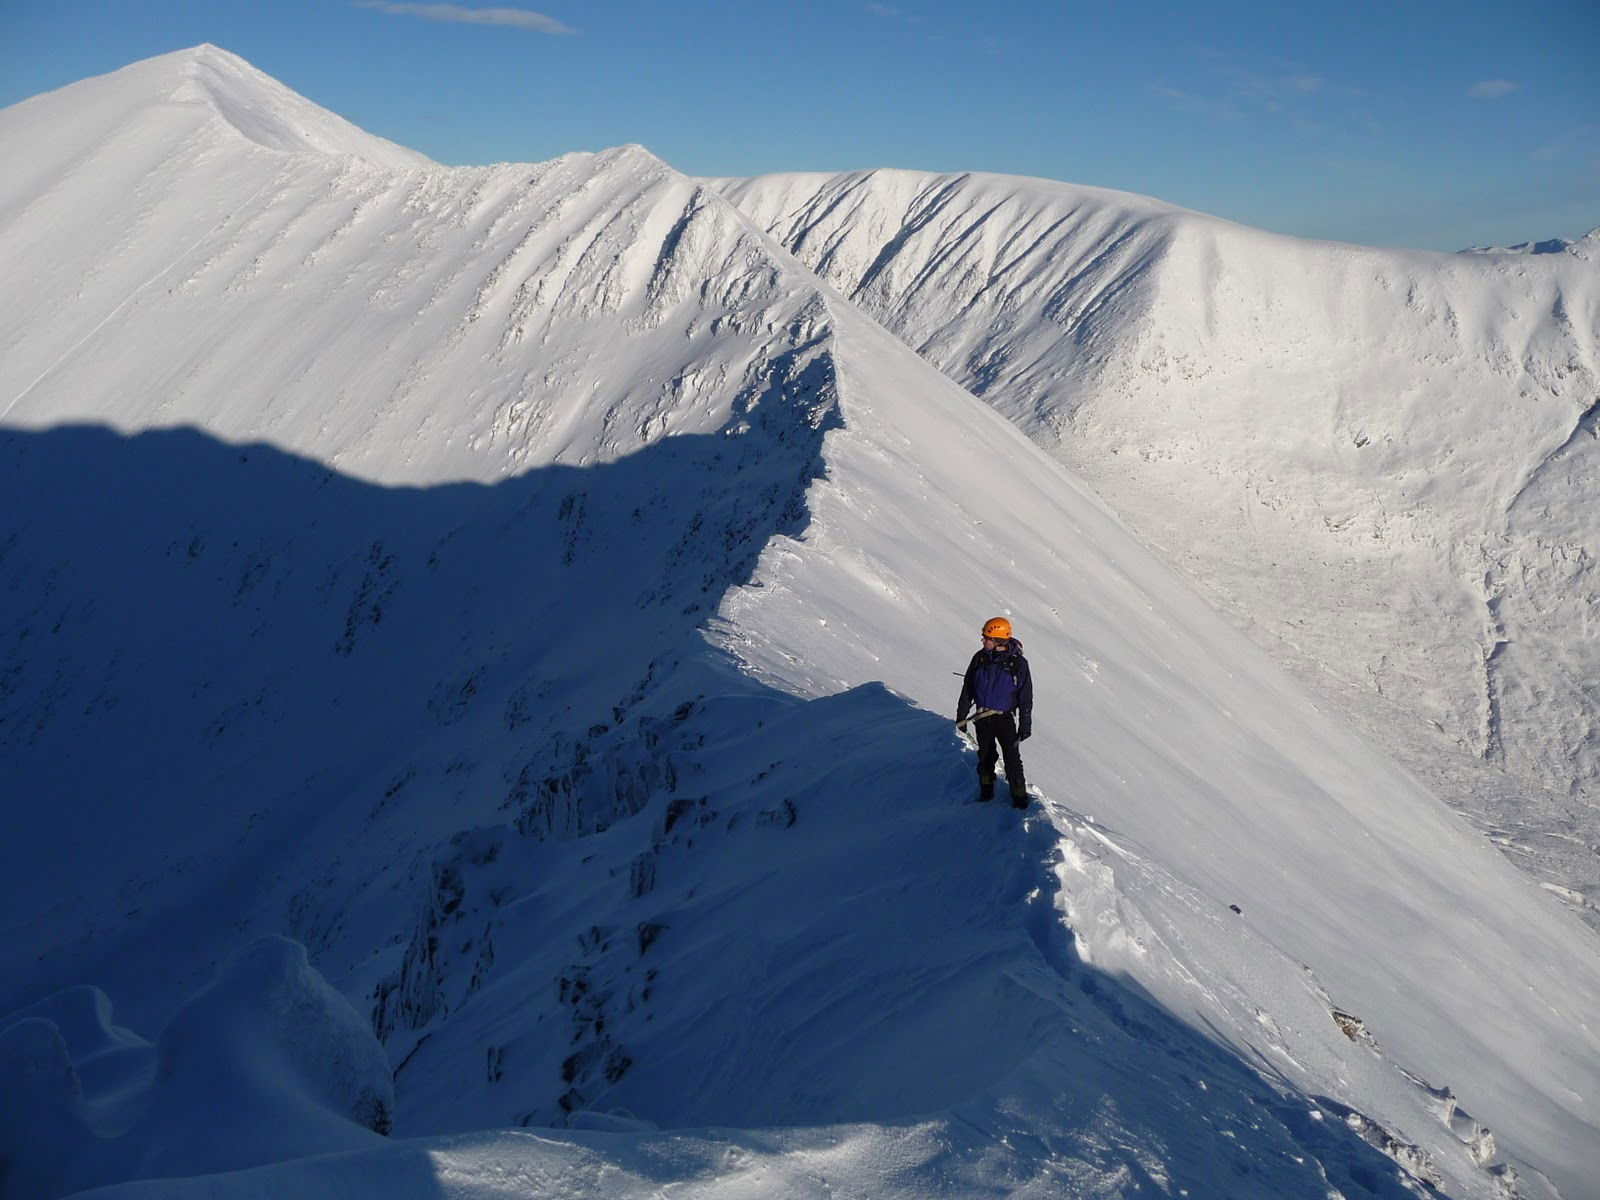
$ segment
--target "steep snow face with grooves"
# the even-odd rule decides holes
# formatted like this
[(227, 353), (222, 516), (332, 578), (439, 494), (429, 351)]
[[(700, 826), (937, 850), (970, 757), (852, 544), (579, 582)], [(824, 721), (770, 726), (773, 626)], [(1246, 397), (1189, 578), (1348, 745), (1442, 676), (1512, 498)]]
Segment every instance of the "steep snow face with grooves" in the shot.
[[(0, 410), (13, 428), (36, 428), (82, 418), (129, 430), (196, 423), (221, 438), (260, 439), (378, 483), (494, 480), (534, 465), (611, 459), (672, 433), (706, 433), (725, 424), (731, 397), (763, 370), (774, 330), (788, 349), (806, 340), (807, 275), (774, 262), (765, 244), (725, 204), (636, 146), (529, 166), (393, 169), (350, 154), (281, 153), (245, 136), (265, 122), (220, 120), (218, 112), (250, 113), (263, 95), (271, 113), (293, 109), (258, 72), (211, 106), (185, 90), (221, 53), (210, 49), (156, 61), (181, 83), (123, 114), (126, 92), (148, 96), (150, 64), (141, 64), (64, 98), (71, 117), (96, 130), (118, 113), (120, 131), (94, 153), (94, 171), (18, 170), (1, 198), (3, 251), (27, 286), (9, 290), (0, 319), (7, 350)], [(96, 219), (109, 185), (130, 198), (123, 222)], [(6, 111), (0, 135), (38, 123), (29, 104)]]
[[(0, 1078), (0, 1189), (37, 1196), (162, 1174), (256, 1168), (231, 1176), (124, 1186), (116, 1195), (408, 1194), (651, 1195), (675, 1184), (761, 1195), (1404, 1195), (1430, 1181), (1455, 1197), (1578, 1196), (1595, 1176), (1600, 1053), (1587, 1022), (1600, 981), (1591, 935), (1203, 605), (1053, 459), (786, 255), (717, 194), (633, 148), (533, 165), (455, 171), (285, 145), (277, 87), (227, 58), (233, 81), (197, 106), (188, 85), (220, 52), (203, 48), (0, 113), (0, 134), (34, 148), (0, 206), (0, 250), (26, 264), (0, 299), (0, 557), (0, 740), (15, 810), (1, 865)], [(1029, 815), (972, 805), (973, 760), (947, 719), (977, 620), (1009, 609), (1041, 677)], [(390, 1104), (365, 1033), (277, 933), (289, 933), (381, 1038), (395, 1078), (392, 1144), (372, 1147)], [(196, 1035), (228, 1051), (211, 1072), (168, 1071)], [(107, 135), (52, 160), (56, 123)]]
[(1600, 718), (1596, 502), (1600, 502), (1600, 232), (1550, 255), (1458, 256), (1382, 251), (1279, 237), (1117, 193), (1010, 177), (878, 171), (721, 181), (725, 192), (801, 259), (943, 371), (984, 398), (1081, 475), (1235, 621), (1485, 828), (1517, 862), (1589, 917), (1600, 921)]

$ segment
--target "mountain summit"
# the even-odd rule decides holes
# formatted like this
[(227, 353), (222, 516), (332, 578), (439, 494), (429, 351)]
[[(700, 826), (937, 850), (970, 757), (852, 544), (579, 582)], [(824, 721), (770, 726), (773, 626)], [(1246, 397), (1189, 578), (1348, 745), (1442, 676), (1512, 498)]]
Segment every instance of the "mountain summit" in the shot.
[[(1576, 1196), (1599, 1174), (1600, 1049), (1587, 1022), (1600, 981), (1592, 934), (1200, 600), (1061, 464), (783, 247), (719, 188), (683, 176), (638, 147), (470, 170), (378, 159), (220, 52), (202, 47), (0, 112), (0, 136), (22, 149), (0, 206), (0, 415), (0, 752), (15, 816), (0, 859), (6, 971), (0, 978), (0, 1194), (40, 1197), (111, 1185), (110, 1195), (412, 1193), (651, 1196), (674, 1184), (766, 1195), (1407, 1196), (1429, 1185), (1462, 1200)], [(950, 725), (959, 669), (996, 612), (1017, 626), (1039, 687), (1026, 814), (975, 803), (974, 757)], [(102, 99), (129, 79), (162, 81), (124, 120)]]
[(139, 62), (107, 75), (86, 80), (13, 106), (0, 127), (12, 147), (17, 137), (49, 129), (64, 149), (77, 149), (115, 135), (125, 144), (143, 137), (160, 137), (177, 128), (198, 124), (222, 127), (260, 147), (284, 153), (345, 157), (393, 168), (436, 166), (425, 156), (369, 134), (301, 96), (237, 56), (210, 44), (202, 45)]

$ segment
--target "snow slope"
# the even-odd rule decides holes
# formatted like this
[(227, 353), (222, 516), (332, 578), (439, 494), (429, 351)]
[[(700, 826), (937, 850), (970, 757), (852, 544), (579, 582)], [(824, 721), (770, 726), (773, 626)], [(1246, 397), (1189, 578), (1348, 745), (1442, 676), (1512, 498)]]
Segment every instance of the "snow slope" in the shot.
[(236, 954), (209, 984), (174, 1013), (155, 1046), (112, 1024), (107, 996), (89, 986), (71, 989), (30, 1008), (0, 1032), (0, 1062), (5, 1064), (0, 1130), (0, 1192), (8, 1196), (47, 1196), (108, 1180), (195, 1175), (316, 1154), (332, 1154), (380, 1146), (391, 1125), (394, 1103), (389, 1065), (363, 1018), (308, 965), (304, 948), (282, 938), (265, 938)]
[[(502, 736), (484, 776), (508, 779), (473, 812), (492, 813), (525, 772), (549, 773), (716, 601), (775, 531), (795, 525), (829, 411), (829, 365), (818, 346), (818, 298), (724, 205), (638, 149), (485, 170), (379, 170), (345, 157), (283, 155), (206, 124), (140, 181), (148, 222), (168, 234), (109, 240), (91, 270), (11, 292), (4, 383), (12, 431), (6, 444), (8, 510), (31, 513), (11, 543), (4, 740), (18, 787), (111, 798), (126, 779), (169, 778), (161, 821), (100, 824), (89, 835), (138, 859), (191, 830), (181, 858), (214, 888), (315, 820), (338, 822), (347, 792), (365, 795), (326, 844), (355, 836), (375, 798), (418, 771), (409, 744), (427, 747), (427, 769), (444, 779), (481, 755), (485, 721)], [(88, 878), (50, 943), (53, 977), (76, 980), (72, 931), (163, 909), (199, 882), (158, 868), (134, 884), (111, 875)], [(32, 810), (43, 845), (81, 837), (78, 814), (42, 804)], [(423, 658), (396, 659), (369, 645), (372, 632), (409, 623)], [(573, 625), (627, 634), (598, 658), (564, 632)], [(69, 212), (104, 191), (84, 172), (56, 189)], [(506, 714), (463, 720), (469, 702), (490, 688)], [(207, 821), (217, 788), (244, 788), (227, 818)], [(275, 742), (297, 747), (278, 771), (260, 772), (258, 758)], [(117, 606), (87, 601), (118, 575), (127, 598)], [(25, 220), (17, 252), (49, 256)], [(447, 837), (464, 817), (453, 812), (419, 835)], [(454, 620), (456, 640), (435, 644), (425, 633)], [(183, 985), (202, 983), (208, 958), (197, 956)], [(174, 75), (215, 51), (170, 60)], [(30, 653), (42, 636), (60, 650)]]
[(982, 396), (1088, 481), (1150, 543), (1258, 641), (1494, 837), (1516, 861), (1594, 921), (1600, 920), (1600, 813), (1595, 790), (1600, 774), (1600, 639), (1596, 638), (1597, 405), (1600, 395), (1600, 232), (1555, 254), (1460, 256), (1383, 251), (1280, 237), (1125, 194), (1003, 176), (877, 171), (719, 181), (720, 188), (802, 260), (952, 378)]
[[(250, 134), (283, 108), (273, 83), (203, 47), (0, 112), (0, 137), (37, 148), (0, 206), (0, 252), (30, 265), (0, 297), (4, 789), (16, 821), (0, 863), (0, 1079), (7, 1194), (230, 1195), (646, 1195), (672, 1184), (713, 1194), (1402, 1196), (1429, 1180), (1454, 1197), (1582, 1195), (1595, 1176), (1600, 1046), (1587, 1023), (1600, 985), (1593, 936), (1199, 601), (1061, 466), (768, 240), (723, 198), (635, 148), (478, 170), (371, 161), (356, 141), (315, 153)], [(977, 623), (998, 610), (1016, 620), (1041, 684), (1028, 817), (969, 804), (973, 762), (947, 721)], [(394, 1072), (393, 1142), (370, 1148), (371, 1069), (307, 1076), (305, 1044), (336, 1062), (369, 1063), (362, 1032), (320, 1000), (317, 1039), (255, 1037), (268, 995), (322, 996), (275, 934), (288, 934), (379, 1034)], [(237, 1081), (167, 1082), (134, 1029), (180, 1044), (195, 1014), (234, 1045)], [(215, 1122), (211, 1155), (158, 1154), (201, 1106)], [(171, 97), (212, 67), (229, 81), (210, 114)], [(61, 168), (52, 129), (113, 129)]]

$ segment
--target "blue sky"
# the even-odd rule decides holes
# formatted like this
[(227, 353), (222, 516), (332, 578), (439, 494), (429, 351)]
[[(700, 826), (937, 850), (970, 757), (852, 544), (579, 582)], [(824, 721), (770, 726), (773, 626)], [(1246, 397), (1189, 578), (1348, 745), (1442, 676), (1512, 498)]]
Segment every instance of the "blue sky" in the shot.
[(212, 41), (357, 124), (450, 164), (545, 159), (563, 152), (639, 141), (685, 173), (714, 175), (887, 166), (1025, 174), (1133, 191), (1273, 231), (1381, 245), (1442, 249), (1582, 234), (1600, 223), (1600, 5), (1591, 0), (1411, 2), (1311, 5), (1253, 0), (1220, 4), (815, 0), (800, 2), (541, 0), (539, 4), (419, 3), (366, 0), (0, 0), (0, 105), (153, 55)]

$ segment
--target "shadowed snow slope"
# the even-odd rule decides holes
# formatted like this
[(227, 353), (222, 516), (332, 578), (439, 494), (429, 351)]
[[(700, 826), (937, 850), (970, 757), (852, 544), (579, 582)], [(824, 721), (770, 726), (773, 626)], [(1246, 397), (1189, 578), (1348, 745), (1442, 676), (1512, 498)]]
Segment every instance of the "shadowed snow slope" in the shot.
[[(0, 252), (27, 265), (0, 296), (0, 647), (0, 746), (15, 813), (0, 870), (0, 1105), (31, 1123), (7, 1148), (0, 1196), (237, 1169), (199, 1182), (114, 1186), (115, 1195), (648, 1195), (670, 1184), (735, 1195), (1405, 1196), (1423, 1179), (1455, 1197), (1580, 1196), (1599, 1171), (1600, 1048), (1587, 1024), (1600, 981), (1592, 935), (1205, 607), (1055, 460), (794, 261), (720, 196), (633, 147), (535, 165), (460, 170), (366, 161), (354, 147), (238, 136), (299, 108), (235, 59), (211, 96), (225, 123), (170, 98), (220, 53), (203, 47), (0, 112), (0, 136), (34, 148), (0, 206)], [(173, 1092), (88, 979), (133, 1030), (257, 1028), (277, 980), (321, 996), (294, 956), (275, 933), (303, 942), (317, 971), (372, 1020), (394, 1072), (394, 1143), (373, 1147), (346, 1111), (387, 1095), (344, 1017), (313, 1021), (306, 1042), (360, 1068), (311, 1081), (325, 1117), (241, 1034), (236, 1101), (214, 1076)], [(1040, 683), (1029, 815), (969, 804), (974, 764), (947, 721), (977, 622), (998, 610), (1017, 621)], [(185, 1094), (218, 1122), (211, 1154), (156, 1154), (185, 1135)], [(43, 157), (55, 123), (109, 132), (64, 162)], [(282, 1135), (252, 1143), (229, 1113)]]
[(1600, 716), (1596, 505), (1600, 503), (1600, 242), (1596, 235), (1549, 255), (1468, 256), (1383, 251), (1280, 237), (1124, 194), (1003, 176), (876, 171), (844, 175), (783, 175), (718, 185), (799, 258), (952, 378), (980, 395), (1089, 482), (1122, 517), (1277, 658), (1339, 703), (1363, 728), (1493, 835), (1516, 861), (1594, 920), (1600, 920)]
[(308, 963), (304, 948), (282, 938), (264, 938), (231, 958), (214, 980), (175, 1012), (155, 1047), (110, 1024), (111, 1007), (104, 994), (87, 987), (71, 989), (8, 1021), (0, 1036), (0, 1193), (8, 1197), (43, 1197), (124, 1179), (193, 1175), (381, 1145), (393, 1117), (392, 1082), (384, 1054), (366, 1022)]

